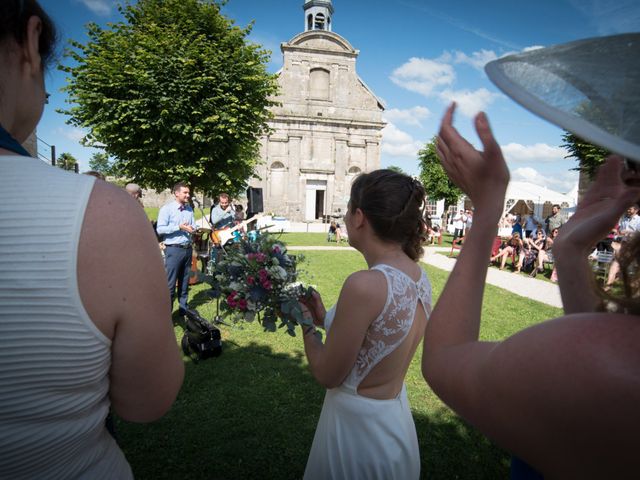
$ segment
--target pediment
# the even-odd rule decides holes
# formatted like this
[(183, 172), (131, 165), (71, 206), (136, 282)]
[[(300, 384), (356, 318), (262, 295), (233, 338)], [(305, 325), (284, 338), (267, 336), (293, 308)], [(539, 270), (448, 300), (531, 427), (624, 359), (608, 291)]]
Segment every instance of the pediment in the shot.
[(330, 51), (345, 52), (353, 54), (357, 54), (357, 51), (352, 47), (348, 41), (339, 35), (332, 32), (321, 30), (314, 30), (301, 33), (292, 39), (286, 46), (294, 47), (298, 47), (317, 50)]

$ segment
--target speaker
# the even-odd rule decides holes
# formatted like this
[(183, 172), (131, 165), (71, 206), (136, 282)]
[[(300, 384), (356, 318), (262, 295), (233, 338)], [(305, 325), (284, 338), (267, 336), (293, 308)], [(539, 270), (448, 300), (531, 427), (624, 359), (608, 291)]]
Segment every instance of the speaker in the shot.
[(247, 190), (247, 196), (248, 206), (247, 210), (254, 214), (263, 212), (264, 209), (263, 204), (263, 195), (262, 188), (250, 187)]

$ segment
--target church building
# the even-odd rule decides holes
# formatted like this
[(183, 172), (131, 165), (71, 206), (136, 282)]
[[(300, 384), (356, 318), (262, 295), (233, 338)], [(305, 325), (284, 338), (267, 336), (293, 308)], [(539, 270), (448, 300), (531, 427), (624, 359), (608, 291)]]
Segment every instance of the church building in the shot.
[(263, 188), (264, 210), (294, 221), (314, 221), (335, 214), (345, 214), (351, 183), (358, 174), (380, 168), (380, 147), (384, 123), (382, 119), (383, 104), (356, 73), (356, 62), (359, 52), (344, 38), (332, 31), (334, 7), (331, 0), (306, 0), (304, 4), (304, 31), (280, 46), (283, 56), (283, 67), (278, 73), (279, 93), (275, 100), (280, 104), (272, 108), (273, 118), (269, 123), (272, 132), (262, 138), (260, 152), (262, 162), (256, 172), (261, 179), (253, 179), (250, 185)]

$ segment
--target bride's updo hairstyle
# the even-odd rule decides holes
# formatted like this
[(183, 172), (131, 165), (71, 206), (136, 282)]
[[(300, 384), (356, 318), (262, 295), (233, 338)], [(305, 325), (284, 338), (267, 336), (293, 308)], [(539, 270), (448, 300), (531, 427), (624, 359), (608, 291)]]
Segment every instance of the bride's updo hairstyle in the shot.
[(33, 16), (39, 17), (42, 23), (41, 32), (39, 39), (39, 52), (42, 59), (43, 66), (47, 66), (53, 57), (57, 38), (55, 26), (48, 15), (44, 11), (36, 0), (0, 0), (0, 54), (6, 51), (6, 42), (11, 39), (19, 45), (23, 45), (26, 39), (27, 27), (28, 20)]
[(423, 253), (422, 245), (426, 240), (426, 227), (424, 219), (425, 190), (420, 182), (406, 175), (389, 170), (377, 170), (370, 173), (360, 174), (352, 184), (350, 202), (350, 210), (353, 214), (357, 208), (361, 209), (378, 237), (383, 241), (399, 243), (406, 254), (415, 261), (419, 260)]

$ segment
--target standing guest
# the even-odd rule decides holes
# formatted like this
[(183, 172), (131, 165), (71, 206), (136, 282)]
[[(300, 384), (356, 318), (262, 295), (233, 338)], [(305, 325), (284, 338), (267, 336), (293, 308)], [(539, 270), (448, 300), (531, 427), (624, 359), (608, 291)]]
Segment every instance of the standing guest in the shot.
[(246, 218), (244, 210), (242, 205), (238, 204), (235, 207), (235, 223), (237, 224), (242, 223), (245, 219)]
[(408, 176), (387, 170), (378, 170), (360, 176), (353, 182), (348, 208), (344, 220), (349, 236), (349, 243), (363, 254), (369, 269), (353, 273), (344, 283), (336, 306), (327, 312), (317, 292), (305, 305), (305, 316), (328, 331), (324, 343), (314, 333), (315, 327), (306, 327), (303, 333), (305, 351), (311, 372), (318, 382), (328, 388), (304, 474), (304, 479), (397, 479), (410, 480), (420, 478), (420, 458), (415, 427), (408, 402), (404, 379), (416, 349), (422, 339), (431, 308), (431, 286), (426, 274), (418, 264), (423, 252), (425, 226), (423, 217), (424, 189), (420, 183)]
[(512, 235), (517, 233), (522, 240), (523, 236), (523, 231), (521, 221), (521, 216), (518, 214), (516, 214), (514, 219), (513, 222), (512, 231)]
[(236, 216), (235, 211), (230, 202), (230, 196), (226, 193), (221, 193), (218, 197), (218, 204), (212, 207), (210, 213), (210, 222), (214, 230), (220, 230), (230, 228), (234, 226)]
[(454, 241), (458, 238), (463, 237), (464, 233), (464, 229), (466, 220), (466, 217), (463, 210), (459, 210), (458, 214), (454, 217), (453, 221), (454, 233), (453, 239)]
[(473, 214), (472, 210), (466, 210), (465, 215), (466, 215), (465, 228), (464, 235), (467, 235), (468, 231), (471, 229), (473, 221)]
[(621, 218), (618, 225), (618, 235), (611, 243), (611, 247), (613, 250), (616, 257), (612, 262), (609, 269), (606, 285), (608, 290), (613, 284), (620, 271), (620, 265), (617, 259), (619, 253), (622, 245), (625, 242), (635, 233), (640, 231), (640, 215), (638, 215), (638, 205), (635, 204), (628, 207), (625, 213)]
[(138, 185), (134, 183), (128, 183), (125, 187), (125, 189), (132, 197), (138, 201), (141, 206), (143, 205), (142, 201), (143, 191), (142, 193), (142, 188)]
[(532, 213), (527, 215), (524, 222), (524, 229), (525, 233), (524, 238), (531, 238), (535, 239), (536, 235), (534, 233), (541, 222), (535, 215), (536, 214)]
[[(110, 407), (125, 421), (149, 422), (159, 418), (172, 406), (183, 379), (184, 367), (170, 322), (169, 302), (160, 256), (145, 214), (123, 190), (87, 175), (74, 175), (30, 157), (21, 145), (36, 128), (46, 102), (45, 71), (55, 47), (55, 27), (36, 0), (2, 0), (0, 6), (0, 176), (6, 196), (0, 204), (0, 418), (0, 479), (86, 478), (91, 479), (133, 479), (127, 459), (104, 426)], [(39, 215), (17, 215), (25, 210)], [(44, 228), (48, 235), (32, 234)], [(16, 238), (27, 239), (17, 245)]]
[(554, 204), (552, 207), (552, 214), (548, 216), (545, 220), (546, 229), (546, 233), (549, 234), (552, 230), (560, 228), (566, 221), (564, 217), (560, 214), (561, 209), (560, 205)]
[(190, 195), (190, 188), (183, 182), (178, 182), (172, 187), (175, 200), (163, 206), (160, 210), (156, 229), (158, 234), (163, 235), (165, 250), (165, 263), (172, 308), (176, 294), (176, 283), (178, 292), (179, 308), (180, 314), (188, 308), (188, 290), (192, 259), (192, 234), (196, 231), (193, 210), (189, 203)]

